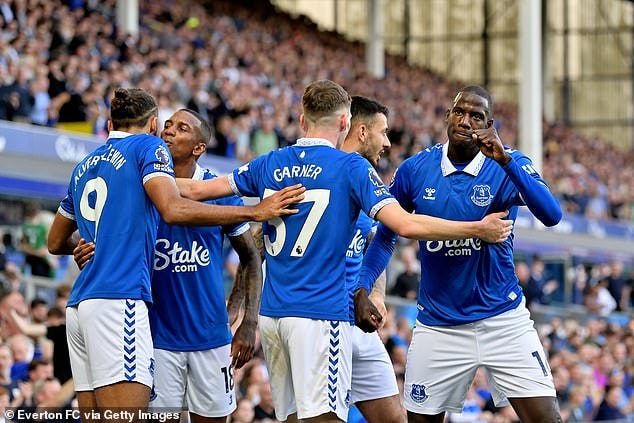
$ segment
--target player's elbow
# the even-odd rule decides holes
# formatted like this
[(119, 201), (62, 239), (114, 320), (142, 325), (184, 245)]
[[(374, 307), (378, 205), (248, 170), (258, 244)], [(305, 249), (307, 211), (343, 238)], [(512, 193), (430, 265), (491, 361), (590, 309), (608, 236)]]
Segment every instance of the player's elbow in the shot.
[(420, 231), (416, 232), (416, 225), (408, 219), (404, 219), (399, 221), (394, 225), (390, 229), (400, 236), (406, 238), (416, 238), (416, 235), (420, 236)]
[(561, 220), (563, 215), (562, 214), (561, 210), (559, 210), (558, 213), (547, 216), (543, 219), (541, 221), (544, 225), (548, 227), (552, 227), (558, 224)]
[(56, 255), (61, 255), (65, 253), (66, 249), (66, 240), (58, 237), (49, 236), (47, 246), (49, 253)]
[(180, 218), (181, 214), (176, 209), (176, 207), (168, 207), (165, 209), (159, 211), (162, 219), (165, 223), (169, 225), (173, 225), (182, 223)]
[(558, 224), (561, 220), (563, 216), (563, 213), (558, 203), (555, 208), (548, 213), (545, 213), (543, 217), (539, 220), (547, 227), (552, 227)]

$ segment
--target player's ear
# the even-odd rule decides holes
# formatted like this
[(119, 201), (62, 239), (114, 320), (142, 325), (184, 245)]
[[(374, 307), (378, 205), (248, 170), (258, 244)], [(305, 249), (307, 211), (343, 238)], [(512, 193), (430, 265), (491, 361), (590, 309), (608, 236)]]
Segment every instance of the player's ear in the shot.
[(349, 112), (344, 112), (346, 113), (341, 114), (339, 119), (340, 131), (343, 132), (347, 132), (350, 128), (351, 118)]
[(306, 132), (307, 130), (305, 119), (305, 115), (302, 113), (300, 116), (300, 126), (303, 131)]
[(151, 116), (149, 120), (149, 133), (153, 135), (157, 135), (158, 131), (158, 116), (154, 116), (156, 115), (152, 116)]
[(107, 125), (108, 132), (113, 131), (113, 125), (111, 120), (109, 119), (108, 118)]
[(194, 147), (192, 152), (194, 156), (199, 157), (206, 152), (206, 144), (202, 142), (198, 142)]

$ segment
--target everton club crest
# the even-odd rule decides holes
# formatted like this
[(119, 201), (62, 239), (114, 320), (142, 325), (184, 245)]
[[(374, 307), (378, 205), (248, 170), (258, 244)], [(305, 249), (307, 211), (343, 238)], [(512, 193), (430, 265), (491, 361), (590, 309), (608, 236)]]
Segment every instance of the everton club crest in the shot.
[(473, 187), (473, 193), (470, 198), (474, 204), (481, 207), (485, 207), (491, 204), (493, 197), (491, 193), (491, 189), (489, 185), (477, 185)]

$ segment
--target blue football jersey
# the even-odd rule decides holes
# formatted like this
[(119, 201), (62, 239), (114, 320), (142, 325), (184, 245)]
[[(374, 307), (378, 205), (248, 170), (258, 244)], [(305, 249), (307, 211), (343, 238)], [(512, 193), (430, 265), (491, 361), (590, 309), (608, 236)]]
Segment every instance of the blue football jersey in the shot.
[(298, 209), (300, 213), (270, 220), (263, 225), (267, 267), (260, 314), (272, 317), (300, 317), (327, 320), (349, 321), (349, 300), (345, 276), (345, 257), (347, 248), (354, 233), (354, 225), (361, 209), (372, 217), (385, 205), (395, 201), (369, 162), (358, 154), (350, 154), (337, 150), (327, 140), (302, 138), (295, 145), (271, 152), (244, 165), (229, 175), (229, 180), (236, 194), (263, 198), (290, 185), (301, 183), (307, 188), (304, 200), (293, 207)]
[(88, 242), (95, 242), (95, 254), (82, 271), (73, 286), (68, 302), (68, 306), (74, 306), (87, 299), (101, 298), (110, 299), (139, 299), (151, 303), (150, 278), (154, 255), (154, 246), (159, 218), (159, 213), (145, 192), (143, 185), (149, 179), (157, 176), (173, 178), (172, 158), (164, 142), (156, 136), (112, 131), (105, 145), (98, 148), (78, 164), (73, 171), (67, 195), (60, 205), (59, 212), (68, 218), (76, 220), (80, 235)]
[[(459, 325), (483, 319), (517, 307), (522, 299), (522, 289), (518, 283), (513, 264), (513, 234), (504, 243), (488, 244), (476, 238), (447, 241), (420, 241), (420, 260), (423, 268), (418, 299), (418, 320), (427, 325)], [(506, 172), (499, 164), (480, 153), (460, 170), (447, 157), (448, 144), (438, 144), (419, 153), (403, 162), (396, 172), (391, 185), (391, 192), (406, 210), (451, 220), (478, 221), (490, 213), (510, 210), (509, 219), (516, 219), (518, 205), (525, 205), (520, 193)], [(545, 184), (527, 157), (518, 151), (507, 149), (513, 160), (521, 167), (520, 171), (530, 176), (535, 184)]]
[(350, 319), (354, 324), (354, 305), (353, 300), (359, 277), (359, 273), (362, 265), (367, 239), (370, 234), (376, 226), (376, 221), (367, 216), (364, 212), (361, 212), (356, 222), (354, 234), (346, 252), (346, 257), (345, 261), (346, 269), (346, 285), (349, 293), (350, 303)]
[[(214, 348), (231, 343), (231, 333), (228, 321), (223, 284), (224, 259), (222, 254), (223, 236), (226, 230), (228, 236), (237, 236), (249, 230), (249, 225), (245, 223), (230, 227), (214, 226), (206, 226), (198, 227), (166, 224), (161, 220), (159, 224), (154, 262), (154, 273), (152, 277), (153, 306), (149, 311), (150, 323), (155, 347), (172, 351), (196, 351)], [(211, 204), (239, 206), (243, 205), (242, 200), (235, 196), (207, 202)], [(197, 166), (193, 179), (199, 180), (216, 178), (214, 174)]]

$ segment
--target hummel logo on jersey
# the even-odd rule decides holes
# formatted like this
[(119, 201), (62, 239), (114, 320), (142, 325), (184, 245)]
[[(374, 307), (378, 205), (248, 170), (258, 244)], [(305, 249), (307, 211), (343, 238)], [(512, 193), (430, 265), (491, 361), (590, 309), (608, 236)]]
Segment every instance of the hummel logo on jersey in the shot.
[(491, 189), (489, 185), (477, 185), (473, 187), (473, 193), (470, 198), (474, 204), (481, 207), (485, 207), (491, 204), (493, 197), (491, 193)]
[(238, 171), (238, 175), (242, 174), (243, 172), (247, 172), (249, 169), (249, 163), (247, 163), (239, 167)]
[(429, 187), (425, 188), (425, 194), (423, 197), (423, 199), (428, 200), (435, 200), (435, 195), (436, 189), (434, 188)]

